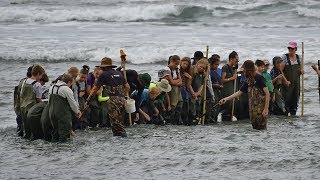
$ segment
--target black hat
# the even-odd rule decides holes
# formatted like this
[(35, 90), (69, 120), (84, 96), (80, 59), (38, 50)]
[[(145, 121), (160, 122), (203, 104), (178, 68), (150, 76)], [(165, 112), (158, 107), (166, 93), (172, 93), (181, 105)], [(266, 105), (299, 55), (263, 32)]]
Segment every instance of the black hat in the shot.
[(201, 51), (197, 51), (194, 53), (194, 57), (190, 59), (200, 59), (204, 57), (203, 53)]
[(273, 61), (274, 66), (276, 62), (282, 62), (284, 60), (279, 56), (275, 56), (272, 61)]

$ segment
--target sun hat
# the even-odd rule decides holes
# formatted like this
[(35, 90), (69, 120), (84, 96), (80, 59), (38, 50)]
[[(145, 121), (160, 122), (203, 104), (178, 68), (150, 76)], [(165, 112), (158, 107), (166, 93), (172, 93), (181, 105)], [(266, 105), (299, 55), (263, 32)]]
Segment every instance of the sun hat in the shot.
[(101, 64), (95, 67), (110, 67), (114, 68), (118, 66), (116, 66), (112, 65), (112, 59), (107, 57), (104, 57), (103, 59), (102, 57)]
[(162, 69), (158, 71), (158, 78), (161, 79), (169, 75), (170, 75), (169, 71), (165, 69)]
[(290, 41), (288, 44), (288, 48), (297, 48), (297, 42), (293, 41)]
[(161, 91), (166, 92), (170, 92), (172, 88), (171, 85), (170, 85), (168, 80), (164, 79), (163, 79), (159, 82), (157, 82), (157, 86)]
[(141, 82), (143, 86), (148, 88), (150, 84), (151, 78), (151, 76), (147, 73), (142, 73), (144, 74), (139, 74), (138, 77), (139, 81)]

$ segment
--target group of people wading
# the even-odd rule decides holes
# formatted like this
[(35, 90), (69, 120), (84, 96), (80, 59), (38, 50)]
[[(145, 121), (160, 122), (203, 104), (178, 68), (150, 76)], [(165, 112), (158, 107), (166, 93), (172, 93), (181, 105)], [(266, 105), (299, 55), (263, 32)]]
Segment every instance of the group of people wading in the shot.
[[(195, 52), (193, 58), (185, 57), (181, 58), (177, 55), (171, 55), (166, 66), (158, 70), (158, 81), (152, 83), (151, 76), (147, 73), (138, 74), (135, 70), (125, 70), (125, 61), (122, 61), (121, 66), (116, 69), (110, 58), (104, 57), (91, 73), (89, 67), (84, 65), (80, 71), (75, 67), (71, 67), (67, 72), (53, 81), (49, 89), (43, 87), (49, 80), (44, 70), (40, 65), (36, 64), (28, 68), (26, 77), (22, 79), (15, 88), (14, 97), (14, 105), (17, 116), (18, 135), (28, 139), (42, 139), (55, 142), (65, 142), (78, 130), (100, 127), (111, 127), (114, 136), (127, 137), (124, 127), (129, 125), (129, 115), (135, 124), (148, 124), (197, 125), (204, 116), (206, 124), (217, 122), (219, 113), (221, 113), (221, 121), (231, 121), (234, 115), (238, 120), (251, 118), (252, 128), (260, 130), (267, 128), (267, 119), (270, 114), (289, 116), (296, 115), (300, 92), (300, 76), (304, 73), (300, 56), (296, 54), (297, 48), (297, 42), (288, 42), (288, 53), (281, 56), (277, 56), (272, 59), (273, 68), (268, 72), (270, 64), (268, 60), (246, 60), (240, 69), (238, 67), (239, 57), (236, 51), (231, 52), (227, 63), (220, 69), (220, 58), (219, 54), (213, 54), (210, 58), (206, 59), (201, 51)], [(129, 98), (135, 100), (136, 112), (128, 114), (125, 110), (126, 102)], [(203, 103), (206, 103), (206, 111), (203, 112)]]

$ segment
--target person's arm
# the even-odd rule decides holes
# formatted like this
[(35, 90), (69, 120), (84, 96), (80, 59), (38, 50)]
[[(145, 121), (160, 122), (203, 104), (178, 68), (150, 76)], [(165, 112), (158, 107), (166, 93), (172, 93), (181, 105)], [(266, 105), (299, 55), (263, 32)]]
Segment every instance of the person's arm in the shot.
[(170, 97), (168, 93), (166, 93), (166, 99), (168, 107), (167, 106), (167, 111), (170, 111), (171, 110)]
[(312, 65), (312, 67), (318, 75), (320, 78), (320, 71), (317, 65)]
[(277, 78), (272, 79), (272, 84), (275, 84), (277, 80), (283, 78), (283, 75), (281, 74), (276, 77)]
[(238, 97), (241, 96), (241, 95), (243, 92), (239, 90), (240, 91), (238, 91), (235, 93), (231, 95), (220, 100), (219, 103), (220, 105), (224, 104), (228, 101)]
[(237, 72), (235, 71), (234, 75), (232, 77), (228, 78), (226, 78), (226, 72), (222, 72), (222, 82), (224, 83), (235, 80), (236, 78), (237, 80)]
[(180, 86), (181, 85), (181, 81), (180, 83), (181, 79), (175, 79), (175, 81), (171, 75), (171, 72), (170, 75), (167, 76), (167, 80), (169, 81), (170, 85), (175, 86)]
[(215, 95), (214, 95), (212, 83), (210, 74), (208, 77), (209, 77), (207, 80), (207, 87), (211, 95), (213, 101), (215, 99)]
[(186, 85), (190, 93), (194, 98), (195, 94), (195, 93), (193, 89), (191, 83), (192, 85), (192, 78), (190, 79), (188, 79), (186, 83)]
[(263, 117), (267, 117), (269, 113), (268, 110), (269, 112), (269, 107), (270, 95), (269, 91), (267, 87), (264, 87), (263, 90), (265, 94), (266, 98), (265, 96), (265, 104), (264, 109), (262, 113)]
[(196, 97), (200, 96), (201, 92), (202, 93), (204, 85), (201, 85), (198, 90), (195, 94), (195, 96), (198, 96)]
[(70, 107), (74, 113), (79, 114), (80, 112), (79, 107), (77, 103), (74, 98), (73, 93), (73, 92), (70, 88), (66, 87), (61, 87), (60, 89), (62, 90), (60, 91), (66, 98), (68, 102)]

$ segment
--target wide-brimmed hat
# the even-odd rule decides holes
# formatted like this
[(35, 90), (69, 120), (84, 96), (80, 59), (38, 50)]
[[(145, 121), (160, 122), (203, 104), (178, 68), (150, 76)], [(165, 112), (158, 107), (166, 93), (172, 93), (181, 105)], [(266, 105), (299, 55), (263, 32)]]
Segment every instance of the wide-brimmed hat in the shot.
[(105, 57), (101, 60), (101, 64), (96, 66), (97, 67), (110, 67), (114, 68), (118, 66), (112, 65), (112, 59), (107, 57)]
[(201, 51), (197, 51), (194, 53), (194, 57), (190, 59), (200, 59), (204, 57), (203, 53)]
[(297, 42), (293, 41), (290, 41), (288, 44), (288, 48), (297, 48)]
[(171, 85), (170, 85), (168, 80), (164, 79), (163, 79), (159, 82), (157, 82), (157, 86), (161, 91), (166, 92), (170, 92), (172, 88)]

